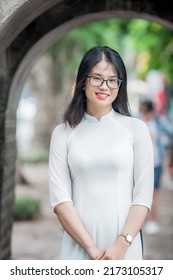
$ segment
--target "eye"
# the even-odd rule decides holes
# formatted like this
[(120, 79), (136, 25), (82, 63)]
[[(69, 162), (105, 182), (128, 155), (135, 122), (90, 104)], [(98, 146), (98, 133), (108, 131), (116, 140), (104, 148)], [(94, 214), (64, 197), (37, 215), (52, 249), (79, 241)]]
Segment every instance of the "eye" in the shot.
[(109, 79), (109, 82), (112, 83), (117, 83), (117, 79)]
[(100, 78), (96, 76), (92, 76), (92, 80), (93, 79), (96, 81), (101, 81), (101, 78)]

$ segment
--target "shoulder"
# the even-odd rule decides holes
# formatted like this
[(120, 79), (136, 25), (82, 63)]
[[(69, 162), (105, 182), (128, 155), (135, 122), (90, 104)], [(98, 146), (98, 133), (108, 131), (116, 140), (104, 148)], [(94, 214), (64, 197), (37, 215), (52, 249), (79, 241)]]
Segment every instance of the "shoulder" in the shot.
[(143, 147), (147, 147), (150, 145), (151, 147), (151, 138), (148, 126), (146, 124), (144, 121), (137, 117), (131, 116), (133, 117), (127, 116), (125, 116), (121, 115), (120, 121), (123, 125), (129, 132), (133, 140), (135, 147), (141, 147), (141, 144)]
[(73, 129), (68, 125), (68, 124), (62, 123), (58, 125), (57, 125), (53, 130), (51, 138), (51, 141), (58, 141), (63, 140), (63, 141), (67, 140)]
[(52, 133), (53, 134), (67, 134), (71, 132), (72, 130), (72, 129), (68, 124), (62, 123), (60, 124), (58, 124), (54, 129)]
[(58, 142), (56, 141), (61, 142), (66, 142), (68, 144), (71, 140), (74, 136), (75, 138), (76, 133), (75, 132), (79, 130), (82, 125), (83, 127), (83, 122), (81, 121), (76, 127), (72, 128), (68, 123), (66, 124), (67, 123), (62, 123), (56, 126), (54, 129), (52, 133), (51, 141)]
[(128, 116), (122, 115), (118, 113), (116, 113), (119, 119), (120, 123), (124, 125), (132, 134), (136, 134), (135, 133), (143, 130), (147, 130), (148, 132), (148, 128), (145, 122), (139, 118), (137, 117), (132, 116)]
[(148, 126), (147, 125), (144, 121), (139, 118), (135, 117), (130, 118), (132, 119), (133, 124), (136, 129), (143, 129), (148, 130)]

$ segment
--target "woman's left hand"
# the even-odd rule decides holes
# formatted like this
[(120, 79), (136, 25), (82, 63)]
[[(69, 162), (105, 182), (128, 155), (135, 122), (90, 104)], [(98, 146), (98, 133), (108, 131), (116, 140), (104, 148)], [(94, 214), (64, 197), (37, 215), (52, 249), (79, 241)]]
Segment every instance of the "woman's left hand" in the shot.
[(129, 244), (125, 241), (123, 237), (119, 237), (115, 242), (114, 244), (110, 246), (105, 249), (104, 255), (100, 256), (102, 257), (100, 259), (98, 254), (97, 259), (98, 260), (120, 260), (124, 259), (125, 254), (129, 246)]

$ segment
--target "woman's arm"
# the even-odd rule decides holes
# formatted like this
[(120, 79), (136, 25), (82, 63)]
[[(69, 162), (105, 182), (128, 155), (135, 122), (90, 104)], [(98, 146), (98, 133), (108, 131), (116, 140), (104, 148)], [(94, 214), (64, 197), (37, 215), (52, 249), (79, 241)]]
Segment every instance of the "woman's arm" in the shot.
[(147, 207), (140, 205), (133, 205), (130, 209), (127, 219), (122, 231), (124, 233), (128, 233), (134, 238), (141, 229), (143, 226), (145, 222), (147, 216), (149, 212), (149, 210)]
[[(133, 238), (136, 236), (142, 227), (146, 219), (149, 210), (147, 207), (140, 205), (133, 205), (130, 209), (127, 219), (123, 228), (122, 233), (126, 234), (130, 234)], [(123, 236), (119, 236), (117, 240), (110, 247), (106, 248), (106, 249), (104, 254), (102, 258), (100, 254), (99, 256), (98, 254), (97, 259), (107, 260), (122, 259), (123, 259), (127, 250), (130, 245)]]
[(88, 254), (91, 258), (92, 259), (96, 259), (97, 255), (99, 254), (102, 256), (101, 252), (94, 242), (90, 235), (86, 229), (83, 223), (71, 202), (65, 202), (58, 205), (54, 208), (54, 210), (58, 217), (65, 231), (83, 248)]

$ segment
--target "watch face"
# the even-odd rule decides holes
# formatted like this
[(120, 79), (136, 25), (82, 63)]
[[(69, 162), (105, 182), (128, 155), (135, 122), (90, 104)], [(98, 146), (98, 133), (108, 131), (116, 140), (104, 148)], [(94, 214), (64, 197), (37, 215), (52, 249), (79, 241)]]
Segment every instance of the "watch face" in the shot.
[(132, 243), (130, 242), (132, 242), (132, 238), (131, 235), (127, 234), (126, 238), (128, 242)]

